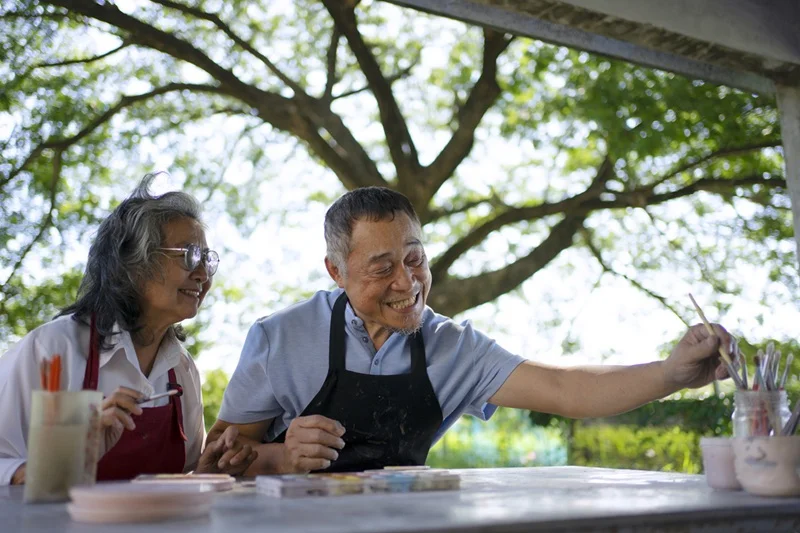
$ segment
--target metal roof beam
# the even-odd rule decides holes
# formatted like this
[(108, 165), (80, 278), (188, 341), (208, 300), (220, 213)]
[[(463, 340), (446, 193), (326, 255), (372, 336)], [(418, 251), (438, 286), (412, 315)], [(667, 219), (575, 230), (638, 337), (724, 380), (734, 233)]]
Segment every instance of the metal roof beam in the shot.
[(607, 37), (572, 27), (545, 21), (524, 13), (466, 0), (441, 0), (434, 2), (427, 0), (388, 0), (392, 3), (482, 26), (492, 27), (498, 30), (575, 48), (581, 49), (647, 66), (681, 74), (694, 79), (701, 79), (761, 94), (775, 94), (775, 84), (771, 79), (756, 73), (737, 70), (711, 63), (698, 61), (679, 55), (656, 50), (621, 40)]

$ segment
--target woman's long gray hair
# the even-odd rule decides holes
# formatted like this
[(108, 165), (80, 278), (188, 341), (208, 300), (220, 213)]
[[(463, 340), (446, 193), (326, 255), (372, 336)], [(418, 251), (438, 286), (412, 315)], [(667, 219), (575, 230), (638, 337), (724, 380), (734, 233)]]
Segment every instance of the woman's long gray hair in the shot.
[[(150, 185), (157, 174), (147, 174), (129, 197), (122, 201), (101, 224), (89, 252), (85, 273), (79, 288), (77, 301), (60, 312), (58, 316), (73, 314), (75, 319), (88, 324), (94, 313), (101, 349), (109, 349), (114, 343), (110, 342), (115, 326), (134, 335), (142, 330), (141, 315), (141, 296), (144, 283), (162, 274), (155, 250), (164, 245), (163, 225), (175, 219), (188, 218), (201, 222), (199, 204), (192, 196), (175, 190), (156, 197), (149, 192)], [(185, 335), (179, 326), (172, 325), (168, 333), (184, 341)]]

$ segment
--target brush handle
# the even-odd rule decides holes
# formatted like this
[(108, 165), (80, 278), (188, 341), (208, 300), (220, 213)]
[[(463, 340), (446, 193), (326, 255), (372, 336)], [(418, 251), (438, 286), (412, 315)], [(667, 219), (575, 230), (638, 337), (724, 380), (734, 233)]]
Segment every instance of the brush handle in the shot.
[(149, 402), (158, 399), (169, 396), (177, 395), (179, 392), (179, 390), (174, 389), (164, 393), (160, 393), (155, 395), (153, 395), (147, 398), (143, 398), (135, 401), (137, 404), (141, 404)]
[(788, 436), (794, 434), (797, 425), (800, 418), (800, 400), (798, 400), (792, 412), (791, 416), (787, 422), (784, 426), (781, 431), (781, 435)]

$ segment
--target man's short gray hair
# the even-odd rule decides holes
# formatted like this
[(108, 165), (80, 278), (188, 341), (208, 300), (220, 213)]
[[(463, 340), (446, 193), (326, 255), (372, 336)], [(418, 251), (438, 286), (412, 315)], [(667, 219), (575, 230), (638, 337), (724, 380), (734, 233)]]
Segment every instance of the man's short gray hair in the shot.
[(345, 277), (347, 260), (351, 250), (350, 245), (353, 226), (357, 220), (379, 221), (393, 218), (398, 211), (406, 214), (419, 225), (420, 221), (411, 203), (406, 196), (389, 188), (381, 187), (363, 187), (348, 192), (335, 201), (326, 213), (324, 225), (324, 232), (327, 250), (327, 257), (339, 271)]

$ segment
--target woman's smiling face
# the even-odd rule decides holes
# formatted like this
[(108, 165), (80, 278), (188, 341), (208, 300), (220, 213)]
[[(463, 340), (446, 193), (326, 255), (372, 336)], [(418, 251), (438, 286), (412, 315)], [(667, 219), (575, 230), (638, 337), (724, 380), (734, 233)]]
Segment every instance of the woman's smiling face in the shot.
[[(154, 328), (165, 327), (196, 316), (200, 306), (212, 283), (213, 278), (209, 275), (202, 260), (194, 270), (188, 271), (185, 266), (184, 255), (179, 252), (159, 252), (164, 254), (160, 262), (163, 275), (158, 275), (144, 284), (141, 304), (144, 323)], [(163, 248), (182, 248), (195, 243), (203, 249), (207, 248), (204, 230), (198, 221), (190, 218), (179, 218), (166, 223), (162, 229), (164, 237)]]

